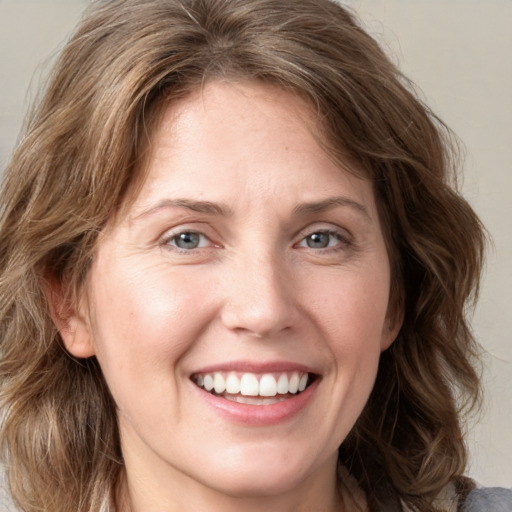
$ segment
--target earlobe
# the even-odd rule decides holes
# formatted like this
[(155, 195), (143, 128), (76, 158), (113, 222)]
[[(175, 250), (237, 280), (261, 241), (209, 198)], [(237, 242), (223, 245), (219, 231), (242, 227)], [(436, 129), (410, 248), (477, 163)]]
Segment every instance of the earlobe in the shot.
[(381, 350), (382, 352), (388, 349), (397, 338), (402, 327), (404, 319), (403, 292), (401, 292), (400, 296), (395, 305), (390, 306), (384, 325), (381, 342)]
[(90, 325), (85, 309), (78, 304), (67, 295), (61, 282), (56, 279), (46, 279), (44, 289), (49, 308), (49, 312), (52, 319), (60, 334), (66, 349), (74, 356), (78, 358), (87, 358), (95, 355), (95, 349), (92, 340)]
[(381, 341), (381, 350), (382, 352), (388, 349), (397, 338), (401, 328), (403, 321), (402, 315), (400, 315), (400, 318), (387, 318), (385, 323)]

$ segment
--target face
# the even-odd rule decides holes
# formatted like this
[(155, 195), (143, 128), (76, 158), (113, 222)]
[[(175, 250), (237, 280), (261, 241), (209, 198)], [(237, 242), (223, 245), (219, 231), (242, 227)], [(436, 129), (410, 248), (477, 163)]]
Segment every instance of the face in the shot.
[(232, 496), (283, 495), (333, 484), (338, 448), (362, 411), (374, 383), (380, 353), (392, 343), (398, 329), (388, 321), (390, 267), (371, 184), (334, 164), (316, 142), (314, 118), (303, 101), (280, 89), (258, 84), (230, 84), (215, 82), (167, 108), (153, 139), (148, 179), (135, 202), (110, 223), (101, 238), (87, 282), (83, 303), (76, 309), (64, 338), (69, 350), (79, 357), (96, 355), (116, 403), (128, 479), (142, 481), (156, 494), (186, 489)]

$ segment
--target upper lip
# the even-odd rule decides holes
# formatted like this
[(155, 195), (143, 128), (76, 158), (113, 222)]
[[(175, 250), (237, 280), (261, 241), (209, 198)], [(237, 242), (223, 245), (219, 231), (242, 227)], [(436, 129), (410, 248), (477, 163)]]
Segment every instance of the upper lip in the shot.
[(216, 372), (228, 372), (232, 371), (254, 373), (258, 374), (282, 372), (300, 372), (314, 374), (318, 374), (319, 372), (312, 368), (306, 365), (294, 362), (286, 361), (276, 361), (258, 362), (242, 360), (240, 361), (232, 361), (213, 364), (199, 368), (191, 374), (200, 374)]

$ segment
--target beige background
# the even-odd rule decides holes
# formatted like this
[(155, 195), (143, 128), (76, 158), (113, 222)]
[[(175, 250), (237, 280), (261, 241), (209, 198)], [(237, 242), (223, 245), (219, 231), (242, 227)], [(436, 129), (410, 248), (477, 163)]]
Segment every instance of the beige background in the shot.
[[(512, 51), (512, 0), (345, 0), (361, 15), (368, 30), (383, 43), (400, 67), (420, 86), (425, 99), (462, 139), (467, 149), (464, 191), (494, 237), (495, 249), (489, 256), (481, 298), (474, 322), (476, 333), (485, 350), (487, 406), (478, 425), (472, 427), (468, 438), (472, 453), (470, 474), (486, 485), (512, 486), (512, 310), (510, 296), (512, 285)], [(86, 4), (86, 0), (0, 0), (0, 170), (4, 167), (15, 144), (25, 111), (49, 65)]]

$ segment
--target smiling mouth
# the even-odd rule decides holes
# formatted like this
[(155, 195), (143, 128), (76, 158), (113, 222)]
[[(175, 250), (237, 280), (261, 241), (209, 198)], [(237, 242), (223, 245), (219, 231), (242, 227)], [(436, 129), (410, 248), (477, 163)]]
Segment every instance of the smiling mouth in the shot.
[(227, 400), (244, 404), (257, 405), (268, 405), (287, 400), (301, 393), (313, 382), (315, 375), (304, 372), (283, 372), (259, 374), (247, 372), (243, 373), (219, 371), (192, 375), (191, 380), (199, 387), (213, 395), (221, 397)]

